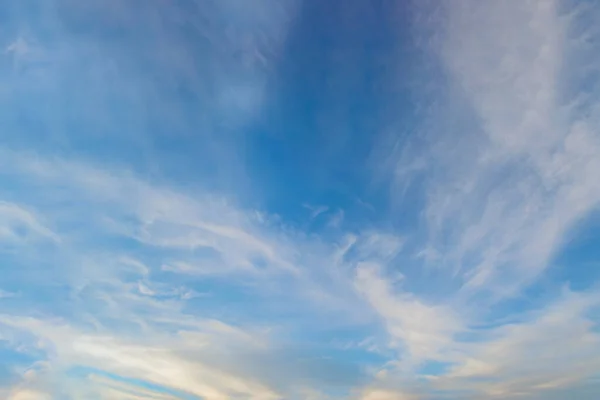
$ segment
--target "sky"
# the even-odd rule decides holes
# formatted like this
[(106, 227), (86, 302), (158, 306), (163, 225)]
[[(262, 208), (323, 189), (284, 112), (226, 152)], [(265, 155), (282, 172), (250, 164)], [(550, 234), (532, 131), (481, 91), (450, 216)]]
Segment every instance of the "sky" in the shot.
[(0, 9), (0, 397), (11, 400), (330, 400), (597, 399), (600, 392), (600, 31), (600, 4), (594, 1), (375, 0), (4, 0)]

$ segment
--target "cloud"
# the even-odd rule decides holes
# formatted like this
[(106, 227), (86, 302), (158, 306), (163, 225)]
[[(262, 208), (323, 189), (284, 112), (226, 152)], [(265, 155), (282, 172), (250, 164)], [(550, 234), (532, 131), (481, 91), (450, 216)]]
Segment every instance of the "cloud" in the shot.
[[(423, 210), (427, 229), (426, 240), (422, 248), (439, 255), (430, 262), (461, 278), (465, 296), (487, 293), (492, 301), (512, 296), (531, 283), (546, 269), (565, 242), (566, 235), (600, 204), (600, 187), (591, 172), (598, 169), (599, 140), (594, 127), (599, 116), (596, 95), (573, 97), (573, 89), (586, 80), (588, 65), (578, 63), (591, 50), (581, 49), (579, 28), (581, 16), (578, 10), (570, 12), (551, 1), (523, 2), (519, 4), (462, 1), (423, 5), (422, 12), (430, 15), (418, 29), (430, 39), (429, 53), (439, 61), (440, 73), (436, 78), (438, 101), (428, 109), (429, 115), (414, 143), (425, 140), (432, 145), (422, 151), (406, 153), (396, 158), (396, 170), (405, 170), (419, 160), (420, 167), (408, 175), (424, 177), (426, 202)], [(399, 174), (397, 185), (403, 186), (406, 174)], [(423, 149), (413, 143), (412, 149)]]
[[(30, 180), (29, 187), (49, 193), (48, 202), (42, 205), (51, 211), (61, 206), (61, 198), (53, 195), (58, 184), (82, 202), (93, 205), (98, 215), (88, 214), (87, 218), (89, 223), (97, 226), (104, 231), (114, 230), (113, 234), (129, 237), (141, 243), (170, 251), (174, 254), (199, 252), (203, 249), (206, 256), (197, 258), (197, 262), (209, 266), (216, 263), (222, 272), (237, 270), (256, 272), (259, 264), (293, 273), (295, 268), (283, 242), (273, 243), (255, 228), (262, 224), (260, 215), (244, 214), (222, 199), (210, 196), (192, 198), (167, 189), (156, 188), (126, 173), (122, 176), (74, 162), (44, 160), (34, 156), (7, 151), (3, 153), (6, 166), (11, 161), (13, 174)], [(13, 220), (17, 219), (39, 234), (52, 235), (48, 230), (34, 221), (31, 216), (13, 206), (4, 205), (0, 210), (5, 214), (11, 213)], [(197, 265), (188, 267), (190, 271), (202, 268)], [(77, 217), (85, 218), (84, 214)]]
[[(600, 7), (547, 0), (508, 2), (465, 0), (325, 9), (297, 0), (146, 2), (50, 0), (37, 4), (14, 1), (0, 19), (0, 124), (3, 128), (0, 150), (0, 356), (0, 397), (11, 399), (81, 398), (115, 399), (338, 399), (385, 400), (576, 397), (596, 387), (600, 356), (598, 274), (578, 259), (594, 259), (595, 214), (600, 204), (600, 119), (596, 22)], [(386, 188), (361, 165), (361, 156), (374, 140), (382, 143), (372, 157), (392, 180)], [(333, 143), (292, 138), (287, 133), (313, 129), (351, 132)], [(298, 200), (284, 183), (328, 206), (305, 205), (311, 221), (297, 222)], [(587, 241), (575, 256), (556, 261), (583, 233)], [(328, 179), (301, 171), (306, 161), (316, 160)], [(382, 114), (403, 131), (373, 135), (385, 122)], [(264, 128), (275, 120), (282, 135), (273, 144)], [(269, 167), (278, 172), (281, 182), (255, 176)], [(320, 146), (335, 158), (312, 157)], [(328, 23), (314, 25), (313, 14), (326, 15)], [(359, 25), (365, 34), (358, 43), (352, 33)], [(311, 62), (297, 66), (292, 53)], [(396, 28), (402, 36), (386, 38)]]
[(391, 346), (400, 348), (400, 358), (406, 367), (430, 360), (441, 358), (440, 352), (452, 344), (453, 334), (458, 333), (462, 327), (461, 321), (451, 308), (439, 305), (426, 305), (417, 297), (409, 293), (394, 293), (389, 281), (382, 277), (377, 265), (363, 263), (359, 265), (355, 283), (358, 289), (381, 316), (391, 337)]
[[(69, 368), (82, 367), (118, 374), (129, 379), (135, 379), (211, 399), (224, 399), (240, 395), (255, 399), (279, 398), (274, 392), (259, 383), (225, 371), (221, 368), (210, 367), (211, 356), (215, 357), (227, 348), (218, 349), (221, 345), (237, 347), (244, 342), (249, 345), (255, 341), (246, 333), (217, 321), (197, 322), (196, 329), (190, 326), (180, 325), (180, 330), (168, 338), (164, 331), (152, 330), (151, 325), (161, 321), (155, 313), (156, 322), (151, 318), (145, 321), (148, 325), (142, 340), (122, 337), (116, 337), (107, 332), (91, 333), (63, 322), (19, 317), (1, 316), (2, 323), (15, 329), (24, 331), (32, 335), (42, 348), (52, 355), (48, 362), (48, 369), (56, 376), (68, 377)], [(207, 355), (203, 362), (201, 355), (204, 351)], [(177, 324), (179, 319), (175, 318), (172, 323)], [(34, 341), (31, 346), (39, 346)], [(203, 323), (205, 329), (199, 329)], [(171, 313), (178, 313), (175, 308)], [(71, 388), (65, 387), (66, 392)]]
[[(526, 313), (515, 310), (521, 321), (501, 322), (491, 327), (480, 327), (480, 322), (471, 315), (449, 305), (425, 304), (414, 295), (400, 290), (393, 292), (391, 281), (381, 276), (377, 266), (362, 266), (358, 269), (356, 281), (357, 287), (383, 319), (390, 339), (389, 346), (398, 350), (398, 360), (390, 363), (374, 376), (380, 386), (397, 386), (398, 382), (404, 382), (405, 387), (424, 393), (431, 389), (442, 391), (482, 395), (492, 398), (511, 398), (519, 396), (532, 396), (554, 389), (574, 385), (594, 376), (600, 365), (598, 322), (593, 313), (600, 308), (600, 298), (597, 292), (577, 293), (565, 288), (559, 298), (540, 309)], [(446, 366), (434, 375), (424, 376), (428, 383), (425, 389), (412, 378), (431, 360)], [(561, 343), (558, 349), (555, 343)]]
[[(97, 160), (117, 163), (135, 158), (140, 167), (151, 173), (160, 175), (168, 171), (201, 176), (205, 184), (234, 192), (243, 185), (247, 178), (242, 155), (250, 136), (239, 133), (257, 119), (264, 110), (271, 74), (276, 65), (297, 7), (297, 0), (276, 1), (266, 0), (254, 1), (251, 10), (238, 1), (213, 3), (202, 1), (182, 5), (165, 2), (139, 5), (93, 0), (84, 4), (71, 0), (53, 0), (43, 5), (14, 2), (6, 10), (0, 42), (3, 51), (0, 67), (0, 102), (2, 109), (0, 120), (6, 128), (3, 132), (3, 143), (39, 150), (75, 151)], [(30, 128), (30, 122), (43, 129)], [(171, 146), (162, 146), (163, 141), (171, 142)]]
[(344, 211), (342, 210), (337, 210), (330, 218), (328, 222), (327, 221), (327, 226), (337, 229), (338, 229), (342, 226), (344, 219)]
[(16, 204), (5, 202), (0, 202), (0, 240), (5, 243), (17, 244), (29, 240), (36, 240), (44, 239), (56, 242), (59, 242), (61, 238), (41, 223), (38, 218), (32, 212), (25, 209)]
[(321, 205), (322, 206), (313, 206), (306, 204), (302, 206), (310, 211), (310, 219), (313, 220), (319, 216), (320, 215), (327, 212), (329, 208), (330, 207)]
[(166, 393), (162, 393), (158, 391), (143, 388), (98, 375), (90, 374), (85, 381), (85, 388), (80, 388), (76, 394), (81, 397), (84, 395), (88, 397), (96, 396), (103, 400), (106, 399), (140, 400), (144, 399), (159, 400), (178, 400), (176, 396)]
[(53, 398), (52, 394), (44, 387), (45, 383), (42, 374), (48, 366), (42, 362), (37, 362), (21, 373), (20, 382), (10, 387), (6, 388), (6, 393), (0, 391), (8, 400), (48, 400)]
[[(311, 375), (298, 366), (283, 368), (284, 362), (295, 363), (273, 356), (283, 351), (260, 328), (249, 326), (244, 330), (224, 321), (199, 317), (186, 308), (192, 290), (181, 279), (157, 281), (160, 271), (188, 277), (196, 275), (207, 259), (194, 253), (209, 246), (215, 252), (238, 252), (219, 259), (218, 265), (226, 271), (204, 270), (205, 277), (228, 273), (229, 283), (255, 281), (255, 289), (268, 299), (284, 300), (288, 306), (300, 299), (315, 301), (294, 306), (315, 318), (329, 304), (340, 304), (344, 314), (369, 309), (381, 319), (388, 341), (372, 340), (377, 348), (387, 347), (395, 355), (373, 373), (374, 381), (364, 396), (415, 398), (428, 390), (463, 391), (499, 397), (534, 393), (579, 382), (596, 370), (598, 338), (588, 313), (598, 306), (597, 295), (567, 291), (548, 308), (516, 314), (517, 323), (499, 321), (494, 328), (477, 328), (487, 310), (471, 305), (465, 308), (458, 297), (435, 301), (407, 288), (409, 280), (394, 268), (397, 257), (402, 254), (406, 240), (394, 234), (371, 230), (347, 236), (335, 244), (311, 241), (273, 224), (268, 216), (234, 207), (226, 201), (206, 194), (191, 196), (168, 187), (156, 186), (122, 170), (103, 170), (78, 162), (46, 158), (5, 150), (3, 160), (12, 167), (10, 173), (46, 195), (26, 207), (45, 210), (45, 216), (61, 238), (59, 252), (65, 260), (85, 260), (103, 250), (100, 267), (88, 262), (76, 279), (65, 269), (53, 279), (71, 286), (69, 319), (58, 309), (43, 317), (27, 308), (3, 314), (1, 322), (27, 353), (44, 353), (54, 379), (64, 379), (72, 367), (84, 367), (208, 398), (225, 399), (238, 395), (259, 399), (280, 398), (296, 389), (291, 376)], [(69, 219), (73, 214), (61, 213), (65, 193), (85, 210), (85, 220), (95, 229), (74, 235)], [(153, 261), (142, 253), (98, 247), (98, 239), (111, 237), (130, 240), (156, 252)], [(431, 362), (445, 364), (444, 371), (433, 375), (419, 371)], [(575, 336), (583, 339), (563, 347), (561, 352), (545, 353), (558, 341), (562, 343)], [(277, 282), (294, 282), (285, 295), (268, 287)], [(12, 201), (10, 210), (26, 210)], [(315, 254), (304, 254), (307, 248), (320, 249)], [(420, 375), (427, 383), (417, 383), (413, 378)], [(101, 389), (110, 394), (119, 389), (110, 387)], [(404, 382), (404, 390), (399, 391), (396, 382)], [(238, 318), (248, 310), (241, 308), (237, 314)], [(260, 368), (248, 368), (258, 361)], [(330, 266), (322, 272), (318, 265)], [(71, 384), (74, 391), (82, 384)], [(319, 260), (314, 266), (308, 260)]]
[[(270, 305), (266, 302), (281, 302), (285, 313), (326, 314), (329, 307), (335, 307), (338, 324), (356, 312), (356, 298), (342, 280), (327, 287), (328, 282), (338, 276), (334, 265), (323, 274), (320, 267), (330, 262), (334, 248), (317, 240), (312, 241), (277, 224), (266, 215), (236, 207), (222, 198), (204, 193), (189, 194), (176, 189), (152, 184), (127, 171), (100, 169), (85, 163), (3, 150), (4, 175), (43, 195), (33, 199), (4, 193), (13, 200), (28, 201), (28, 206), (12, 204), (10, 210), (40, 209), (61, 238), (60, 245), (48, 250), (44, 258), (56, 260), (50, 280), (34, 280), (27, 274), (10, 272), (13, 287), (24, 293), (17, 304), (2, 308), (0, 323), (7, 338), (24, 353), (48, 362), (47, 382), (65, 382), (63, 391), (77, 393), (86, 383), (68, 380), (73, 368), (86, 368), (214, 400), (241, 396), (258, 399), (280, 398), (311, 382), (344, 379), (326, 377), (354, 374), (353, 369), (316, 356), (305, 362), (296, 350), (286, 350), (287, 344), (278, 338), (271, 344), (266, 332), (270, 329), (296, 331), (297, 326), (281, 323), (277, 317), (279, 304)], [(384, 258), (394, 251), (393, 239), (373, 232), (361, 239), (360, 251)], [(50, 290), (53, 296), (69, 299), (66, 303), (54, 302), (47, 308), (32, 307), (30, 300)], [(248, 291), (253, 304), (238, 305), (232, 310), (225, 294)], [(261, 318), (262, 323), (251, 323), (255, 304), (272, 308), (276, 315)], [(198, 292), (207, 280), (217, 279), (208, 288), (221, 303)], [(223, 310), (229, 322), (199, 315), (218, 315)], [(22, 259), (24, 272), (37, 268)], [(50, 393), (56, 394), (55, 386), (49, 383), (44, 386)], [(116, 388), (103, 388), (97, 393), (113, 393)], [(27, 249), (36, 248), (36, 243), (26, 243)], [(247, 329), (235, 327), (235, 323), (246, 325)]]
[(358, 243), (359, 250), (358, 251), (363, 259), (374, 257), (388, 261), (392, 260), (401, 250), (405, 240), (401, 237), (395, 234), (373, 231), (371, 232), (363, 232)]
[(361, 398), (361, 400), (411, 400), (416, 399), (414, 396), (395, 391), (375, 390), (371, 390), (366, 392)]
[[(428, 62), (433, 91), (422, 95), (428, 107), (415, 136), (382, 139), (386, 145), (392, 140), (399, 144), (384, 164), (394, 166), (393, 200), (403, 214), (410, 210), (421, 216), (406, 246), (416, 257), (400, 257), (405, 265), (368, 267), (357, 274), (356, 285), (384, 321), (391, 346), (403, 346), (396, 359), (374, 376), (375, 387), (393, 387), (394, 380), (430, 397), (432, 391), (449, 398), (540, 398), (560, 389), (584, 387), (597, 369), (597, 275), (590, 272), (586, 291), (564, 289), (566, 282), (553, 281), (559, 268), (567, 276), (583, 267), (575, 261), (557, 267), (555, 260), (600, 206), (600, 186), (591, 171), (599, 170), (600, 139), (596, 127), (599, 117), (598, 89), (592, 65), (597, 62), (597, 51), (589, 40), (599, 33), (587, 21), (586, 14), (597, 16), (597, 8), (550, 1), (534, 1), (515, 3), (464, 1), (454, 2), (423, 2), (414, 8), (415, 32), (422, 40), (420, 49)], [(408, 203), (406, 190), (422, 191), (424, 203)], [(399, 268), (405, 277), (400, 281), (392, 276)], [(417, 363), (406, 362), (412, 353)]]
[(50, 400), (51, 396), (45, 393), (26, 389), (24, 390), (18, 390), (10, 394), (9, 400)]
[[(590, 318), (589, 313), (600, 305), (600, 298), (597, 293), (574, 293), (565, 288), (563, 295), (552, 304), (533, 314), (531, 318), (521, 323), (506, 324), (485, 333), (486, 340), (479, 342), (457, 344), (465, 357), (449, 370), (447, 375), (439, 378), (443, 383), (456, 379), (455, 387), (483, 380), (485, 383), (473, 384), (489, 396), (503, 398), (525, 394), (532, 395), (539, 391), (551, 390), (557, 387), (567, 386), (594, 375), (600, 366), (600, 353), (597, 349), (600, 342), (600, 336), (595, 328), (594, 320)], [(555, 343), (562, 343), (558, 348)]]

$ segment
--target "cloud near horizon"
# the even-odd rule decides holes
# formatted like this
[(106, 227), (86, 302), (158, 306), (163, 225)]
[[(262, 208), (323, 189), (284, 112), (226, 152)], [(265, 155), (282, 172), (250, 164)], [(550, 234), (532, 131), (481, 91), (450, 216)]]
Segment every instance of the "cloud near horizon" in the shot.
[(309, 0), (155, 2), (50, 0), (39, 4), (14, 0), (0, 12), (0, 262), (0, 397), (12, 400), (85, 399), (163, 400), (294, 399), (326, 400), (595, 399), (600, 391), (600, 293), (598, 207), (600, 203), (600, 113), (597, 21), (600, 7), (585, 1), (461, 1), (341, 4)]

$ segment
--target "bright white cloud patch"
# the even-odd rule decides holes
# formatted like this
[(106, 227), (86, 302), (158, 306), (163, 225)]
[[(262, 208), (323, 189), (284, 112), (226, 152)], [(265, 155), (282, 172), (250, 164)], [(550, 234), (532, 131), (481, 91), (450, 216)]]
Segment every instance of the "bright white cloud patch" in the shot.
[(15, 400), (77, 399), (336, 400), (513, 399), (598, 398), (600, 365), (599, 212), (600, 201), (600, 78), (598, 49), (600, 7), (589, 1), (449, 1), (344, 3), (286, 0), (159, 2), (49, 0), (38, 4), (13, 0), (0, 11), (0, 249), (0, 397)]
[(363, 293), (372, 306), (382, 317), (386, 323), (391, 339), (392, 346), (403, 346), (403, 362), (407, 365), (440, 358), (439, 352), (452, 343), (453, 335), (461, 329), (462, 324), (452, 310), (445, 306), (427, 305), (410, 293), (394, 293), (389, 282), (379, 274), (377, 265), (360, 264), (358, 268), (356, 283), (359, 291)]

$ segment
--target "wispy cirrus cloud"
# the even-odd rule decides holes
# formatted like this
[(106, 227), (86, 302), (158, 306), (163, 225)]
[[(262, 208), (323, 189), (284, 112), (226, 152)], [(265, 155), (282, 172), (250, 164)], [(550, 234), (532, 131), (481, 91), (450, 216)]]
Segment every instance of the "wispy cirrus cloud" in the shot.
[(16, 204), (2, 202), (0, 205), (0, 214), (2, 230), (0, 231), (0, 235), (4, 243), (12, 243), (17, 244), (22, 241), (36, 239), (34, 238), (56, 241), (60, 240), (56, 234), (42, 224), (37, 217), (27, 210), (22, 208)]
[[(402, 365), (408, 368), (414, 363), (418, 364), (424, 361), (438, 359), (444, 356), (439, 353), (453, 343), (453, 335), (459, 332), (463, 327), (460, 317), (450, 308), (439, 305), (426, 305), (417, 297), (409, 293), (395, 292), (392, 287), (393, 282), (381, 276), (378, 265), (360, 264), (357, 271), (356, 284), (359, 290), (381, 316), (386, 324), (390, 337), (392, 347), (401, 347)], [(396, 286), (402, 286), (401, 277), (399, 282)]]
[[(383, 319), (390, 337), (407, 347), (399, 356), (400, 366), (392, 379), (403, 380), (411, 346), (421, 342), (435, 364), (417, 363), (427, 376), (434, 367), (435, 375), (429, 383), (441, 390), (440, 396), (485, 396), (503, 398), (544, 396), (560, 387), (572, 385), (596, 374), (597, 319), (591, 311), (598, 308), (596, 289), (592, 284), (583, 294), (555, 288), (545, 307), (523, 300), (540, 295), (539, 280), (545, 280), (556, 256), (567, 246), (579, 227), (600, 205), (600, 188), (592, 172), (599, 168), (600, 137), (595, 126), (598, 119), (598, 92), (594, 83), (582, 92), (582, 82), (593, 82), (593, 46), (589, 39), (598, 35), (594, 27), (586, 23), (586, 13), (598, 14), (595, 7), (548, 1), (512, 3), (462, 1), (426, 4), (416, 8), (419, 23), (414, 30), (427, 39), (426, 54), (436, 65), (434, 97), (418, 136), (408, 140), (409, 144), (392, 156), (397, 180), (393, 186), (402, 190), (393, 198), (409, 208), (415, 205), (406, 203), (406, 187), (419, 188), (411, 181), (422, 180), (426, 198), (422, 210), (422, 229), (412, 239), (417, 257), (427, 272), (413, 273), (414, 260), (400, 268), (419, 280), (395, 283), (380, 273), (357, 275), (364, 294)], [(443, 295), (435, 294), (435, 286), (425, 291), (420, 283), (432, 276), (445, 276), (447, 283), (433, 280)], [(551, 343), (565, 343), (564, 352), (551, 350)], [(427, 398), (428, 390), (416, 385), (414, 390)], [(391, 381), (382, 378), (381, 387), (395, 387)], [(512, 321), (497, 310), (512, 310)], [(571, 264), (562, 268), (580, 268)]]
[[(277, 398), (276, 394), (259, 383), (253, 382), (251, 378), (244, 378), (204, 364), (199, 358), (202, 352), (210, 353), (210, 348), (214, 349), (216, 342), (227, 343), (227, 346), (235, 346), (235, 340), (229, 340), (241, 336), (243, 340), (247, 336), (222, 323), (207, 321), (205, 332), (180, 330), (172, 339), (180, 344), (170, 343), (163, 338), (162, 342), (151, 344), (158, 338), (146, 329), (144, 341), (136, 341), (99, 334), (90, 335), (62, 323), (32, 319), (15, 318), (4, 316), (1, 322), (13, 328), (32, 332), (40, 341), (41, 345), (54, 353), (53, 359), (48, 362), (50, 369), (47, 373), (62, 374), (69, 374), (69, 369), (74, 367), (87, 368), (89, 377), (97, 370), (107, 371), (158, 386), (157, 392), (180, 391), (194, 395), (216, 399), (242, 395), (252, 398), (262, 399)], [(208, 359), (215, 363), (214, 357)]]
[[(94, 1), (83, 4), (69, 0), (55, 0), (43, 5), (15, 3), (5, 9), (0, 37), (2, 81), (0, 99), (3, 109), (0, 119), (5, 127), (3, 140), (27, 149), (35, 137), (38, 148), (52, 149), (62, 152), (84, 152), (89, 157), (118, 163), (135, 164), (136, 168), (155, 175), (188, 174), (194, 164), (196, 177), (202, 172), (204, 185), (234, 192), (245, 180), (244, 151), (248, 138), (238, 132), (261, 114), (268, 88), (268, 80), (284, 44), (297, 7), (296, 0), (277, 2), (261, 0), (248, 7), (236, 1), (215, 2), (201, 1), (183, 5), (164, 2), (151, 4)], [(28, 128), (31, 124), (44, 127), (42, 131)]]
[[(350, 287), (345, 287), (345, 262), (337, 255), (338, 249), (289, 230), (263, 214), (239, 208), (211, 194), (191, 194), (145, 182), (130, 172), (102, 169), (75, 161), (48, 158), (4, 149), (3, 153), (3, 178), (23, 185), (17, 193), (3, 192), (3, 196), (22, 201), (22, 191), (39, 193), (39, 197), (26, 199), (28, 206), (11, 203), (11, 214), (30, 217), (34, 209), (59, 233), (61, 241), (43, 251), (35, 242), (23, 243), (23, 250), (33, 252), (32, 260), (18, 260), (22, 273), (5, 271), (13, 289), (19, 290), (27, 301), (2, 305), (2, 337), (24, 354), (37, 355), (46, 363), (35, 384), (19, 391), (43, 390), (47, 393), (77, 396), (89, 389), (88, 380), (100, 372), (138, 381), (135, 387), (151, 384), (159, 387), (156, 397), (176, 391), (205, 398), (224, 399), (239, 396), (260, 399), (278, 398), (304, 389), (308, 382), (329, 380), (319, 372), (327, 368), (328, 374), (357, 375), (361, 371), (310, 353), (300, 353), (279, 337), (270, 339), (272, 329), (294, 334), (296, 326), (279, 322), (279, 313), (322, 313), (323, 318), (334, 309), (339, 321), (352, 319), (353, 304), (359, 304)], [(391, 237), (373, 233), (351, 240), (361, 258), (386, 257), (393, 251)], [(41, 263), (44, 258), (54, 260), (49, 281), (28, 278), (33, 269), (30, 263)], [(39, 294), (65, 298), (66, 302), (53, 302), (49, 308), (31, 307)], [(237, 324), (250, 325), (247, 331), (208, 316), (219, 315)], [(236, 304), (240, 289), (243, 296), (254, 299), (252, 304)], [(272, 308), (273, 315), (261, 316), (252, 307)], [(71, 381), (60, 393), (49, 382)], [(270, 301), (282, 302), (283, 310), (267, 306)], [(326, 263), (339, 270), (318, 271)], [(75, 379), (70, 375), (83, 368), (85, 373)], [(207, 297), (197, 290), (207, 287)], [(43, 226), (38, 222), (29, 222), (32, 227)], [(287, 285), (285, 293), (277, 286)], [(45, 234), (47, 228), (34, 230)], [(340, 319), (340, 310), (348, 316)]]
[[(549, 265), (552, 256), (560, 249), (565, 234), (583, 217), (598, 206), (600, 191), (591, 173), (597, 167), (598, 136), (594, 131), (596, 100), (589, 98), (579, 105), (590, 111), (574, 108), (569, 86), (578, 86), (586, 66), (576, 64), (579, 38), (571, 35), (578, 18), (577, 10), (570, 14), (556, 2), (531, 2), (518, 5), (484, 3), (476, 5), (466, 2), (448, 8), (446, 39), (441, 39), (441, 56), (463, 105), (456, 111), (465, 118), (456, 122), (451, 135), (461, 138), (442, 161), (450, 170), (434, 181), (427, 210), (428, 221), (435, 236), (453, 244), (445, 252), (451, 262), (466, 272), (465, 290), (485, 286), (502, 297), (527, 284)], [(467, 150), (472, 156), (461, 160), (455, 157)], [(514, 26), (515, 18), (521, 22)], [(478, 122), (467, 125), (473, 119)]]
[[(600, 306), (600, 299), (597, 293), (574, 293), (566, 289), (561, 297), (543, 309), (533, 313), (523, 322), (508, 324), (492, 329), (484, 335), (489, 339), (479, 342), (460, 344), (459, 349), (468, 357), (450, 369), (446, 378), (450, 381), (457, 377), (456, 387), (468, 386), (469, 379), (484, 379), (488, 382), (479, 386), (488, 396), (502, 398), (507, 396), (532, 395), (542, 391), (570, 385), (579, 381), (584, 377), (593, 377), (599, 367), (599, 354), (597, 349), (600, 338), (590, 312)], [(562, 343), (561, 348), (553, 348), (554, 343)], [(569, 338), (579, 338), (574, 341)]]
[[(586, 263), (595, 258), (596, 211), (600, 203), (597, 60), (597, 6), (559, 1), (492, 2), (488, 1), (336, 4), (290, 0), (159, 2), (53, 0), (40, 4), (13, 1), (0, 15), (0, 242), (0, 396), (12, 399), (81, 398), (116, 399), (359, 399), (364, 400), (595, 397), (600, 356), (598, 274)], [(384, 188), (361, 158), (371, 149), (377, 171), (394, 178)], [(384, 135), (372, 134), (387, 125)]]

